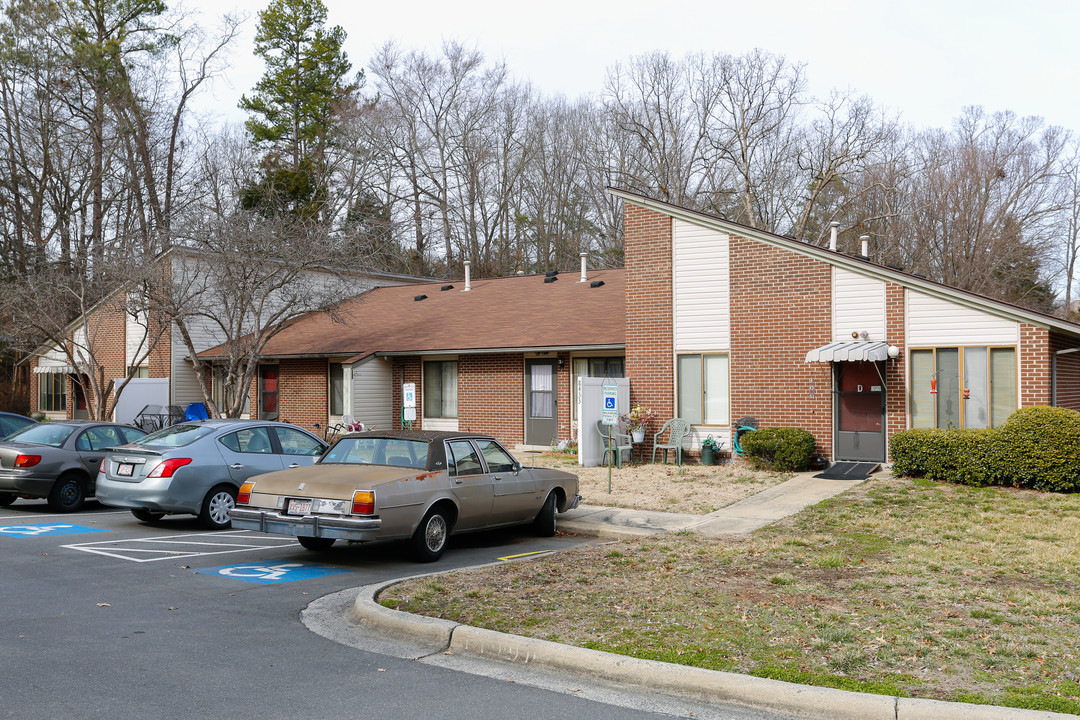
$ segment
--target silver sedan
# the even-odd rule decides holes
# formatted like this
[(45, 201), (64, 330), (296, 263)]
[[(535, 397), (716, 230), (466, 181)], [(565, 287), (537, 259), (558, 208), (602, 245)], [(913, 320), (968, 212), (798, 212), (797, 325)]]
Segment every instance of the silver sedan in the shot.
[(311, 465), (327, 447), (322, 440), (303, 429), (286, 423), (221, 419), (174, 425), (153, 433), (134, 443), (110, 451), (101, 466), (97, 481), (97, 499), (105, 505), (130, 508), (136, 518), (145, 522), (155, 522), (167, 514), (194, 514), (209, 529), (222, 529), (230, 526), (229, 512), (234, 506), (239, 487), (251, 477), (274, 471)]

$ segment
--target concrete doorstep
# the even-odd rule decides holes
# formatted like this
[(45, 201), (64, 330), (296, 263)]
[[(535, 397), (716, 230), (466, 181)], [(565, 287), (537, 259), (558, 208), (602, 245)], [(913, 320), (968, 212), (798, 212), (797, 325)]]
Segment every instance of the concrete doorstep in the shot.
[(360, 587), (347, 621), (373, 634), (407, 641), (429, 653), (447, 653), (570, 673), (610, 683), (708, 702), (740, 705), (751, 709), (783, 713), (818, 720), (1058, 720), (1070, 716), (1049, 712), (869, 694), (800, 685), (786, 682), (635, 658), (468, 626), (451, 621), (409, 614), (380, 606), (376, 600), (379, 592), (411, 577)]

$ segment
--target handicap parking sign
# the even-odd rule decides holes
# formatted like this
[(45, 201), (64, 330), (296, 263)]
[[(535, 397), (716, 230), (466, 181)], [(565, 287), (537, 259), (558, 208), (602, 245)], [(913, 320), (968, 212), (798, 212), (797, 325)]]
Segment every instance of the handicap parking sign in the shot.
[(61, 523), (47, 523), (45, 524), (35, 524), (8, 526), (0, 526), (0, 536), (18, 538), (24, 538), (65, 535), (104, 532), (104, 529)]
[(197, 573), (216, 576), (258, 584), (276, 584), (323, 577), (354, 571), (307, 563), (283, 560), (270, 560), (196, 570)]

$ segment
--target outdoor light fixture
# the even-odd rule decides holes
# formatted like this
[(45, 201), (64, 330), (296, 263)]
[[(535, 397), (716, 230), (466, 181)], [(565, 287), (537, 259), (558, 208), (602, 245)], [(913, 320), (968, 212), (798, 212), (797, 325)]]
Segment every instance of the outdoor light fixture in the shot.
[(887, 349), (887, 353), (889, 358), (895, 359), (899, 355), (900, 351), (898, 347), (894, 345), (890, 345)]

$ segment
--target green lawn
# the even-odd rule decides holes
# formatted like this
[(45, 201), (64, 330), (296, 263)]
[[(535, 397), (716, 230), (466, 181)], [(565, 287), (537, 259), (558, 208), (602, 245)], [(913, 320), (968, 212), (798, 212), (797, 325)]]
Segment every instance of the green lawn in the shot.
[(380, 598), (385, 605), (483, 627), (640, 657), (852, 690), (1080, 713), (1080, 497), (1000, 488), (982, 489), (900, 479), (873, 480), (749, 537), (705, 538), (686, 533), (587, 547), (538, 560), (443, 575), (396, 586)]

